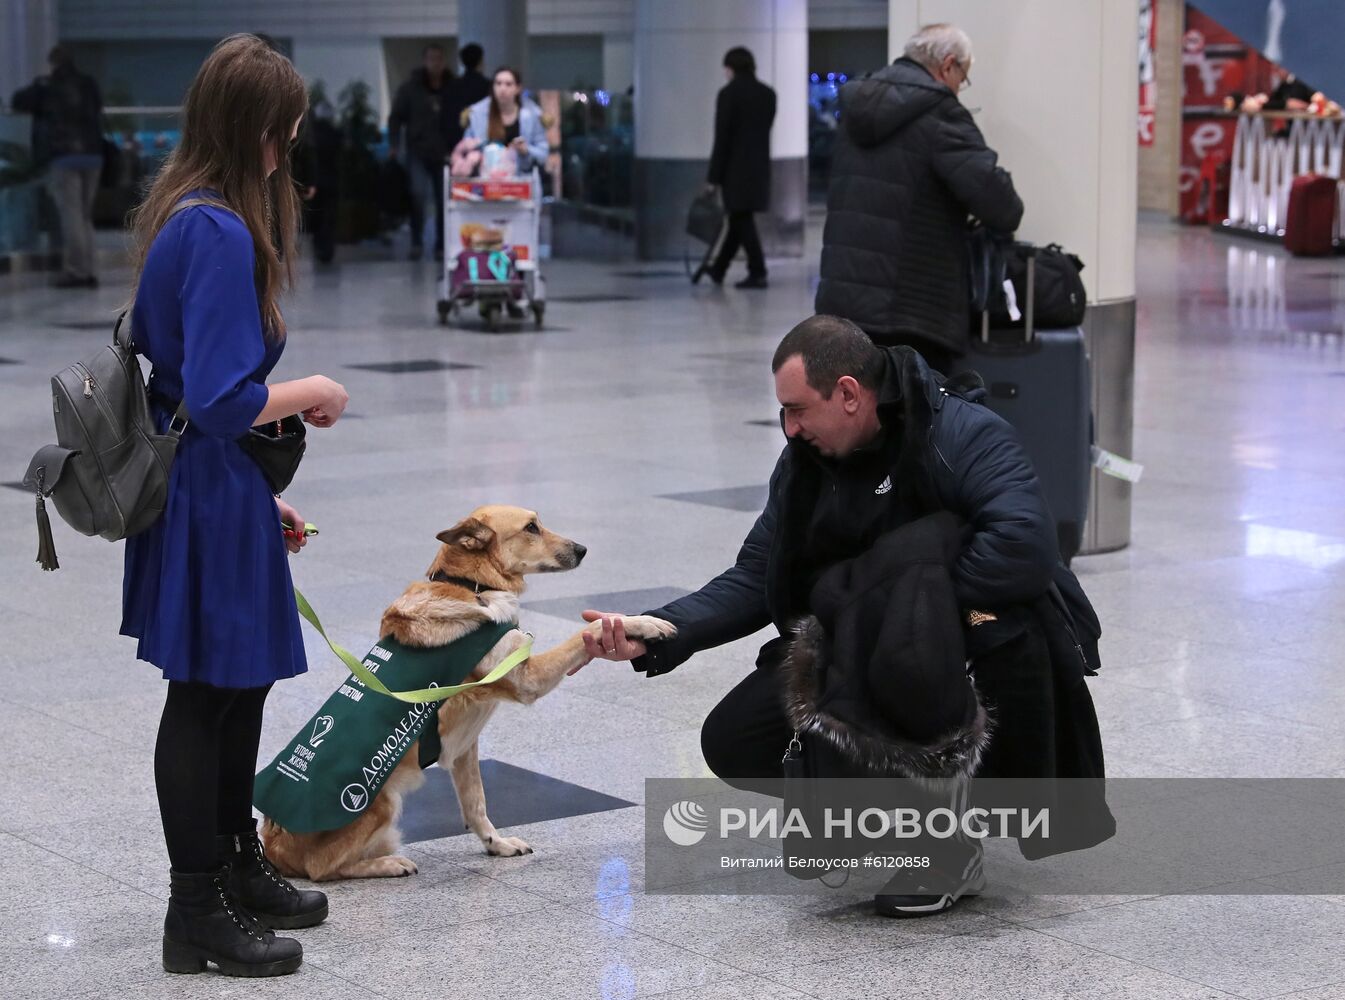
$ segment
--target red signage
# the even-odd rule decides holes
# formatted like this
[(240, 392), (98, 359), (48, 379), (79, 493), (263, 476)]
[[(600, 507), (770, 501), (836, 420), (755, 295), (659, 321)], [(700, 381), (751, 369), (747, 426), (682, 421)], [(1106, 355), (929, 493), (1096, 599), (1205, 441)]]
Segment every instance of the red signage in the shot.
[(526, 180), (487, 180), (453, 181), (451, 190), (453, 199), (469, 201), (511, 201), (526, 200), (532, 197), (531, 181)]
[(1139, 55), (1138, 141), (1141, 146), (1153, 146), (1156, 99), (1156, 76), (1155, 59), (1157, 18), (1156, 11), (1158, 0), (1140, 0), (1138, 33)]

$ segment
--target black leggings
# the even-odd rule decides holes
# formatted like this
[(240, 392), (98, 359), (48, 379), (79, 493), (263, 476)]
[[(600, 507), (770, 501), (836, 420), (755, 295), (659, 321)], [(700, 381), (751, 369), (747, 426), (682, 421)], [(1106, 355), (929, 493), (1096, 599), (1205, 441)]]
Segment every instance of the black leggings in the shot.
[(242, 689), (219, 688), (201, 683), (170, 681), (155, 750), (155, 779), (167, 850), (174, 871), (196, 873), (215, 870), (219, 865), (215, 836), (252, 830), (253, 787), (264, 703), (271, 686)]

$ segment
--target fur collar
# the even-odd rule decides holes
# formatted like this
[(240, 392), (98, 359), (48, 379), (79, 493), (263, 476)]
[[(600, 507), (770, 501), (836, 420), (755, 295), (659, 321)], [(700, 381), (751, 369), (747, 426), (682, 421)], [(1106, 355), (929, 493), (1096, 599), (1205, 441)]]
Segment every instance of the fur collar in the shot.
[(796, 622), (788, 654), (782, 666), (785, 708), (790, 723), (800, 732), (816, 733), (829, 741), (851, 760), (872, 771), (887, 775), (925, 781), (940, 781), (973, 775), (989, 743), (992, 721), (984, 706), (978, 704), (976, 717), (970, 725), (954, 732), (936, 744), (923, 745), (879, 735), (860, 728), (819, 707), (818, 672), (826, 660), (827, 646), (824, 629), (816, 617), (810, 616)]

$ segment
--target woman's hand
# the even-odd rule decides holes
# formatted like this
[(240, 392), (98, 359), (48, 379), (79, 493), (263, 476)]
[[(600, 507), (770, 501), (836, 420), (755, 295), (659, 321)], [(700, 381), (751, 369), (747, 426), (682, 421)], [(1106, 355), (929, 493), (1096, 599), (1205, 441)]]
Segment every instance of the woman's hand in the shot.
[(348, 403), (348, 394), (342, 385), (323, 375), (313, 375), (307, 380), (318, 399), (317, 403), (301, 411), (303, 420), (316, 427), (330, 427), (341, 417)]
[(510, 145), (517, 153), (527, 153), (528, 149), (527, 142), (522, 136), (518, 136), (511, 141)]
[(281, 522), (294, 526), (283, 531), (289, 553), (298, 553), (307, 543), (307, 537), (304, 533), (305, 521), (295, 508), (277, 496), (275, 501)]

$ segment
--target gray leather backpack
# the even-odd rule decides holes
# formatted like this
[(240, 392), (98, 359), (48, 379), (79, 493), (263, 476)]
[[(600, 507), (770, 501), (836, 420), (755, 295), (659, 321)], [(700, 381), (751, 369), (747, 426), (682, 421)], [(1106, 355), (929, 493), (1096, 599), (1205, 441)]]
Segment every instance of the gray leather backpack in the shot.
[(63, 520), (77, 531), (115, 541), (145, 531), (162, 513), (166, 500), (169, 474), (181, 432), (186, 427), (185, 410), (181, 407), (165, 435), (156, 431), (138, 361), (123, 326), (127, 313), (117, 319), (111, 344), (83, 362), (74, 363), (51, 377), (57, 444), (44, 446), (35, 453), (22, 483), (35, 491), (39, 540), (38, 561), (46, 571), (59, 568), (44, 500), (49, 496)]

